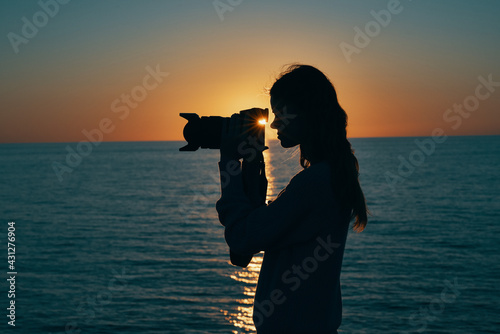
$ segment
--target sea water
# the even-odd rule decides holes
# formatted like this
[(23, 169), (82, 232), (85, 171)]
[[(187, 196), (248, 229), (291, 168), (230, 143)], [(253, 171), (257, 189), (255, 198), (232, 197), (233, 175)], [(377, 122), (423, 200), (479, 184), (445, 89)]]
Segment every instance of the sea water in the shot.
[[(200, 150), (196, 152), (178, 152), (183, 142), (118, 142), (101, 144), (79, 160), (66, 160), (68, 150), (77, 150), (76, 143), (28, 144), (0, 144), (0, 225), (4, 263), (0, 302), (2, 328), (8, 329), (9, 314), (7, 246), (8, 222), (15, 222), (15, 332), (24, 333), (256, 333), (251, 318), (253, 300), (262, 254), (256, 256), (248, 268), (242, 269), (228, 264), (228, 251), (215, 207), (220, 191), (217, 150)], [(360, 179), (371, 214), (365, 232), (349, 234), (344, 258), (342, 276), (343, 320), (339, 333), (500, 333), (500, 174), (500, 136), (476, 137), (449, 137), (443, 142), (431, 145), (428, 138), (372, 138), (351, 140), (360, 164)], [(277, 142), (269, 142), (265, 156), (268, 182), (268, 199), (273, 199), (301, 169), (297, 149), (282, 149)]]

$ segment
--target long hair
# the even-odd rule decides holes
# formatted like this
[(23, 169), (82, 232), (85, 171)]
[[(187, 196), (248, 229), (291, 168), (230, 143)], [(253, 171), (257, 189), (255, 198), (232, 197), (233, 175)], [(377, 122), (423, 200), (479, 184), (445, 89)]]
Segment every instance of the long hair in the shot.
[(299, 114), (304, 126), (304, 134), (300, 147), (300, 163), (303, 168), (309, 167), (312, 161), (326, 161), (330, 164), (331, 170), (332, 189), (337, 200), (345, 207), (351, 208), (351, 220), (355, 220), (353, 226), (353, 230), (360, 232), (364, 229), (367, 223), (367, 210), (365, 198), (359, 182), (359, 166), (350, 143), (347, 139), (347, 114), (339, 104), (336, 92), (331, 82), (320, 70), (308, 65), (294, 64), (282, 72), (271, 88), (270, 92), (271, 98), (283, 101), (285, 105), (293, 106)]

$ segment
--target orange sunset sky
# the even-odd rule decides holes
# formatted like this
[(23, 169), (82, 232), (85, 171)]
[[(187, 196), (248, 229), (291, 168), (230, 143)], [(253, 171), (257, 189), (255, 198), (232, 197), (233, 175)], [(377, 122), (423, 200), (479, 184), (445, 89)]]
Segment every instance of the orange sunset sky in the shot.
[[(186, 121), (178, 116), (182, 112), (225, 116), (252, 107), (270, 107), (266, 92), (286, 63), (298, 62), (313, 65), (326, 73), (335, 85), (341, 104), (349, 115), (349, 137), (429, 136), (435, 128), (442, 128), (447, 135), (500, 135), (500, 77), (500, 2), (496, 1), (263, 1), (70, 1), (38, 0), (1, 2), (1, 102), (0, 142), (73, 142), (85, 140), (84, 131), (98, 128), (103, 120), (110, 119), (109, 132), (104, 134), (104, 141), (140, 141), (183, 140), (182, 131)], [(274, 130), (268, 129), (267, 138), (275, 138)], [(465, 104), (460, 114), (453, 106)]]

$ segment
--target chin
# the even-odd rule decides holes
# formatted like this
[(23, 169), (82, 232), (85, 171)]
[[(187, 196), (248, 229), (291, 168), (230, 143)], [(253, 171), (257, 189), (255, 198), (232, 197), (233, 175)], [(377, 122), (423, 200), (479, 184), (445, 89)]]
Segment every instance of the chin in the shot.
[(290, 148), (295, 146), (299, 144), (298, 143), (292, 142), (285, 139), (280, 139), (280, 143), (283, 148)]

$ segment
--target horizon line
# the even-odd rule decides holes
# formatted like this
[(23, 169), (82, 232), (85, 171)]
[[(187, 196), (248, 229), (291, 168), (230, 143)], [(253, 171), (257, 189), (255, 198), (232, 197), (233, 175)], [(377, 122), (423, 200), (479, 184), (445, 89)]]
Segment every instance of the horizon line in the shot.
[[(81, 141), (63, 141), (59, 142), (45, 141), (38, 142), (0, 142), (0, 145), (17, 144), (69, 144), (78, 143)], [(121, 143), (158, 142), (187, 142), (184, 140), (123, 140), (121, 141), (102, 141), (99, 143)], [(377, 137), (348, 137), (347, 140), (354, 139), (377, 139), (400, 138), (427, 138), (433, 136), (381, 136)], [(445, 135), (448, 137), (483, 137), (500, 136), (500, 134), (493, 134), (479, 135), (473, 134), (475, 135)], [(279, 141), (279, 139), (266, 139), (266, 141)], [(88, 141), (89, 140), (83, 140)]]

